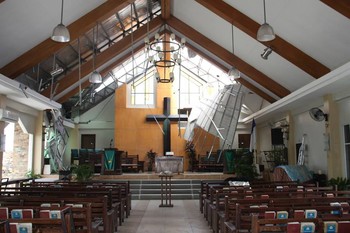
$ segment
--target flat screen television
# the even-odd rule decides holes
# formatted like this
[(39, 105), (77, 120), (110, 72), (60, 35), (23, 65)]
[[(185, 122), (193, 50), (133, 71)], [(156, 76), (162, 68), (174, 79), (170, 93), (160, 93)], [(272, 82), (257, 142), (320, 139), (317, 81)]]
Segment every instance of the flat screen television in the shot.
[(283, 137), (283, 133), (281, 129), (282, 128), (275, 128), (271, 129), (271, 141), (272, 145), (283, 145), (284, 143)]

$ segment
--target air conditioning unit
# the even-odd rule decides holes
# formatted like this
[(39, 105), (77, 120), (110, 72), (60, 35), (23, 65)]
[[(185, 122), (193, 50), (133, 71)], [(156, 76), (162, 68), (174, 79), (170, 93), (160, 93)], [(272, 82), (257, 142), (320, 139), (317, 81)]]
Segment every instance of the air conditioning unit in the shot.
[(18, 121), (18, 116), (17, 114), (5, 109), (1, 109), (0, 107), (0, 121), (3, 121), (10, 122), (14, 123)]

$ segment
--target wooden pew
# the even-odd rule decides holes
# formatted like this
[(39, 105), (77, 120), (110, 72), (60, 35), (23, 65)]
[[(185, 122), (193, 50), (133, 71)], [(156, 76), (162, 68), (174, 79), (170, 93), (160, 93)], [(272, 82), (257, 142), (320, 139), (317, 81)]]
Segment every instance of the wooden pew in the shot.
[[(299, 223), (315, 223), (315, 233), (322, 233), (326, 231), (324, 231), (325, 223), (330, 222), (336, 222), (338, 225), (338, 233), (346, 233), (350, 232), (350, 217), (348, 214), (341, 216), (334, 216), (311, 219), (298, 219), (294, 218), (280, 219), (261, 219), (256, 215), (252, 215), (252, 224), (251, 233), (272, 232), (287, 232), (288, 228), (290, 227), (290, 223), (298, 224)], [(342, 228), (340, 228), (339, 224), (343, 224)], [(299, 232), (297, 230), (292, 232)]]
[[(279, 207), (279, 208), (288, 210), (293, 209), (303, 209), (307, 208), (312, 209), (322, 208), (319, 206), (325, 206), (335, 202), (349, 202), (350, 198), (338, 198), (315, 197), (293, 198), (281, 198), (259, 199), (237, 199), (234, 197), (230, 199), (227, 195), (225, 198), (225, 214), (222, 216), (220, 216), (220, 229), (224, 229), (223, 233), (224, 232), (233, 232), (235, 228), (237, 231), (237, 226), (236, 224), (238, 216), (237, 217), (238, 211), (237, 206), (240, 205), (244, 207), (259, 206), (263, 205), (268, 206), (268, 208), (274, 207), (275, 208)], [(330, 209), (333, 207), (327, 207)]]
[(10, 233), (10, 228), (9, 221), (7, 220), (0, 220), (0, 232), (6, 233)]
[(35, 182), (25, 185), (27, 186), (31, 186), (50, 187), (54, 185), (69, 186), (86, 186), (91, 185), (94, 187), (104, 187), (106, 186), (110, 188), (111, 187), (117, 186), (121, 189), (121, 193), (122, 199), (121, 203), (124, 204), (125, 217), (127, 217), (130, 215), (131, 207), (131, 200), (130, 183), (129, 181), (125, 182), (116, 181), (94, 180), (86, 182), (64, 182), (60, 181), (50, 182)]
[(289, 207), (284, 206), (282, 207), (277, 206), (273, 207), (261, 207), (241, 206), (240, 204), (236, 204), (236, 216), (234, 222), (228, 222), (224, 224), (226, 228), (225, 232), (235, 232), (229, 226), (234, 225), (234, 229), (243, 230), (250, 230), (252, 225), (251, 218), (252, 215), (257, 215), (261, 218), (266, 218), (266, 213), (269, 212), (276, 213), (277, 216), (278, 212), (283, 213), (288, 218), (293, 218), (301, 220), (307, 218), (304, 216), (300, 216), (295, 213), (296, 210), (304, 212), (308, 210), (316, 211), (318, 218), (328, 217), (329, 218), (339, 216), (343, 216), (343, 210), (341, 206), (332, 206), (328, 205), (322, 206), (313, 206)]
[(200, 194), (199, 197), (199, 204), (201, 213), (204, 213), (204, 205), (205, 199), (208, 199), (210, 195), (209, 191), (211, 186), (222, 186), (227, 185), (227, 182), (221, 181), (203, 180), (201, 180)]
[[(317, 189), (309, 191), (300, 190), (299, 188), (295, 187), (279, 189), (273, 188), (257, 188), (249, 189), (241, 187), (223, 186), (214, 186), (210, 188), (210, 202), (208, 210), (208, 221), (210, 225), (214, 232), (219, 232), (219, 219), (223, 218), (225, 206), (224, 203), (224, 198), (227, 194), (231, 198), (242, 199), (246, 198), (251, 197), (255, 199), (265, 198), (300, 197), (320, 197), (323, 193)], [(212, 193), (215, 192), (215, 194)]]
[(133, 172), (137, 172), (142, 171), (143, 173), (143, 166), (141, 169), (140, 165), (139, 156), (138, 154), (134, 155), (133, 155), (126, 153), (124, 154), (126, 155), (121, 158), (122, 162), (121, 164), (123, 173), (124, 172), (128, 172), (132, 171)]
[(102, 223), (103, 229), (101, 230), (105, 233), (112, 233), (117, 230), (117, 223), (115, 223), (115, 214), (113, 209), (108, 208), (108, 196), (86, 197), (57, 197), (49, 196), (44, 199), (41, 197), (27, 196), (21, 195), (23, 196), (18, 195), (16, 196), (5, 196), (0, 198), (0, 205), (9, 205), (32, 206), (40, 206), (43, 202), (48, 203), (59, 203), (62, 207), (66, 204), (83, 204), (83, 207), (89, 203), (91, 204), (91, 217), (94, 221), (98, 221), (102, 219)]
[[(215, 181), (210, 184), (210, 181), (201, 181), (200, 209), (201, 211), (208, 222), (208, 223), (212, 228), (214, 232), (218, 232), (220, 227), (219, 220), (224, 218), (224, 199), (225, 194), (221, 194), (220, 198), (217, 195), (216, 190), (219, 190), (219, 193), (231, 192), (235, 190), (241, 193), (241, 197), (235, 197), (238, 198), (242, 198), (247, 195), (251, 195), (253, 198), (257, 198), (258, 196), (263, 194), (267, 195), (272, 198), (289, 197), (289, 196), (302, 198), (307, 196), (310, 197), (322, 197), (325, 192), (332, 190), (332, 187), (319, 187), (314, 184), (302, 184), (302, 186), (296, 182), (253, 182), (248, 192), (253, 192), (249, 194), (243, 194), (248, 189), (241, 187), (227, 186), (227, 182), (219, 182)], [(303, 203), (303, 205), (308, 205), (308, 203)], [(288, 205), (288, 202), (284, 204), (284, 205)], [(300, 192), (301, 187), (303, 191)]]
[[(94, 196), (103, 195), (101, 196), (108, 195), (108, 202), (109, 208), (113, 208), (118, 216), (118, 219), (115, 220), (117, 223), (118, 221), (120, 226), (124, 220), (125, 212), (124, 208), (126, 200), (122, 198), (121, 189), (119, 185), (113, 186), (96, 186), (84, 185), (80, 186), (76, 185), (56, 185), (52, 186), (48, 186), (49, 189), (45, 189), (45, 187), (38, 187), (34, 186), (17, 188), (15, 192), (20, 192), (23, 194), (28, 194), (33, 193), (33, 195), (48, 196), (57, 196), (59, 191), (60, 196), (77, 197), (81, 196), (83, 197)], [(12, 194), (12, 192), (8, 190), (7, 194)]]
[[(40, 197), (42, 198), (38, 201), (42, 203), (43, 199), (47, 200), (48, 198), (61, 200), (61, 202), (63, 206), (68, 203), (62, 201), (67, 199), (76, 198), (79, 200), (79, 198), (85, 199), (86, 198), (96, 198), (94, 197), (101, 198), (106, 197), (106, 203), (102, 204), (98, 202), (91, 204), (91, 211), (93, 217), (97, 218), (105, 216), (103, 224), (108, 220), (109, 224), (110, 225), (114, 226), (115, 230), (117, 229), (118, 219), (120, 219), (118, 214), (120, 203), (114, 203), (112, 199), (112, 195), (111, 190), (108, 190), (84, 192), (71, 190), (40, 190), (42, 191), (35, 190), (27, 191), (19, 191), (7, 192), (14, 196), (17, 196), (22, 199), (25, 197)], [(110, 210), (112, 214), (110, 215), (111, 220), (109, 220), (107, 212), (104, 214), (104, 206), (102, 205), (106, 205), (107, 210)], [(35, 199), (34, 203), (40, 204)], [(28, 203), (24, 202), (23, 205), (28, 205)], [(79, 203), (73, 202), (73, 204), (81, 204)]]
[[(202, 182), (202, 193), (208, 193), (200, 196), (205, 200), (199, 202), (203, 204), (204, 215), (214, 232), (218, 232), (220, 227), (219, 219), (223, 219), (224, 213), (224, 196), (228, 193), (235, 192), (239, 193), (236, 198), (241, 199), (246, 196), (250, 195), (254, 198), (259, 198), (263, 194), (273, 198), (278, 197), (287, 197), (292, 196), (296, 197), (315, 196), (321, 196), (325, 193), (323, 192), (332, 190), (332, 187), (319, 187), (314, 184), (306, 184), (300, 185), (299, 183), (291, 181), (285, 182), (267, 182), (255, 181), (250, 184), (250, 187), (230, 186), (224, 184), (218, 185), (206, 186), (210, 191), (206, 191)], [(302, 189), (302, 192), (299, 191)]]
[[(260, 219), (259, 220), (258, 215), (253, 215), (252, 218), (252, 222), (251, 233), (273, 232), (287, 232), (287, 224), (291, 222), (297, 222), (301, 220), (299, 219), (295, 219), (291, 218), (285, 219)], [(314, 223), (316, 227), (317, 232), (321, 232), (319, 228), (319, 219), (315, 218), (317, 219), (305, 219), (301, 221), (303, 222)]]
[[(11, 211), (15, 209), (27, 209), (32, 210), (33, 214), (32, 218), (39, 218), (44, 216), (41, 216), (41, 211), (61, 210), (68, 207), (71, 208), (73, 219), (74, 221), (75, 231), (81, 233), (98, 233), (98, 228), (101, 224), (102, 226), (102, 221), (93, 221), (92, 218), (91, 203), (86, 203), (84, 206), (82, 203), (82, 205), (78, 207), (74, 207), (73, 205), (67, 205), (63, 207), (52, 206), (48, 207), (38, 206), (7, 206), (1, 205), (0, 209), (7, 208), (9, 217), (8, 219), (11, 218)], [(23, 216), (24, 219), (28, 216)]]
[(73, 217), (72, 212), (70, 207), (68, 207), (60, 209), (60, 214), (61, 218), (59, 219), (40, 218), (24, 219), (8, 219), (8, 220), (10, 224), (10, 229), (11, 233), (13, 231), (11, 229), (16, 227), (15, 223), (16, 224), (25, 223), (31, 223), (32, 225), (32, 232), (36, 232), (40, 231), (42, 233), (53, 233), (57, 232), (68, 233), (76, 233), (75, 229)]

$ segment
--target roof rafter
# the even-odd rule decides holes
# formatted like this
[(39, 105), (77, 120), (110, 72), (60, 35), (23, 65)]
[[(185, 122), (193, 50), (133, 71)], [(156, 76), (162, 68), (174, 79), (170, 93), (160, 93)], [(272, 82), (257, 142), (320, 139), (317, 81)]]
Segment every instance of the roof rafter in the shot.
[(321, 2), (322, 2), (340, 13), (341, 14), (345, 16), (350, 19), (350, 1), (348, 0), (321, 0)]
[[(48, 38), (22, 55), (0, 69), (0, 73), (8, 77), (13, 79), (15, 78), (40, 62), (46, 59), (50, 56), (55, 53), (59, 50), (67, 45), (66, 43), (61, 43), (55, 42)], [(112, 1), (107, 1), (83, 16), (68, 26), (70, 33), (71, 40), (74, 40), (89, 30), (95, 25), (97, 21), (102, 21), (124, 8), (135, 0), (114, 0)]]
[[(276, 35), (276, 37), (274, 40), (267, 42), (260, 42), (264, 44), (264, 45), (272, 47), (273, 51), (277, 53), (310, 75), (315, 78), (319, 78), (326, 74), (330, 72), (330, 69), (314, 59), (297, 48), (283, 39)], [(200, 0), (195, 0), (200, 4), (241, 30), (256, 40), (256, 35), (260, 24), (256, 22), (239, 11), (230, 5), (222, 1)]]
[(237, 68), (253, 80), (265, 88), (281, 98), (285, 97), (286, 95), (290, 94), (290, 91), (279, 84), (258, 70), (253, 67), (222, 47), (206, 37), (180, 20), (174, 17), (169, 18), (166, 23), (171, 27), (191, 40), (194, 41), (209, 52), (213, 54), (227, 63), (232, 66), (234, 66)]
[(170, 0), (161, 0), (161, 17), (166, 20), (170, 18), (171, 14), (171, 4)]
[[(118, 43), (114, 44), (107, 49), (100, 53), (95, 57), (95, 67), (96, 69), (106, 63), (117, 55), (130, 48), (131, 36), (130, 34), (119, 41)], [(75, 83), (79, 81), (79, 72), (77, 68), (57, 82), (55, 83), (60, 83), (56, 91), (56, 95), (62, 92), (69, 87)], [(147, 26), (142, 26), (137, 30), (133, 32), (133, 36), (134, 44), (141, 40), (143, 40), (145, 36), (147, 36)], [(153, 33), (155, 31), (163, 24), (163, 20), (158, 17), (149, 22), (149, 32)], [(90, 60), (81, 66), (81, 76), (84, 77), (92, 72), (92, 60)], [(49, 88), (40, 93), (49, 98), (50, 92), (50, 88)]]

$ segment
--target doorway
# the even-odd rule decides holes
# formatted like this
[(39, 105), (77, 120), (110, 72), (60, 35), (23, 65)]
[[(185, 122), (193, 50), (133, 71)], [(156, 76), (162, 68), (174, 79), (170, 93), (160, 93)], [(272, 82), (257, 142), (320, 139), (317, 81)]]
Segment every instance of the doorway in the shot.
[(95, 149), (96, 141), (96, 135), (94, 134), (82, 134), (81, 137), (81, 148), (88, 149)]
[(251, 134), (238, 134), (238, 148), (250, 148), (250, 142)]

